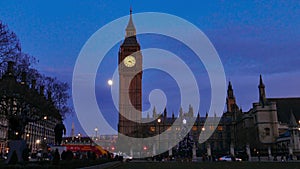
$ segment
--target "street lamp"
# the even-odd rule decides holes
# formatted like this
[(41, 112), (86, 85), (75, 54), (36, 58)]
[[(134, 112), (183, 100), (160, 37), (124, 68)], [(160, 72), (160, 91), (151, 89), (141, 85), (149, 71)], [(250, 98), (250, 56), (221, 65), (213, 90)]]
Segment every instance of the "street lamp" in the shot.
[(183, 124), (185, 125), (187, 123), (186, 119), (183, 119)]
[(41, 140), (39, 139), (37, 140), (36, 141), (36, 150), (38, 150), (39, 146), (39, 145), (41, 142)]
[(158, 121), (159, 124), (161, 121), (160, 117), (157, 121)]
[[(183, 130), (184, 136), (182, 142), (183, 140), (182, 145), (182, 151), (184, 152), (184, 156), (187, 157), (189, 157), (191, 152), (191, 147), (190, 147), (191, 145), (189, 131), (187, 131), (186, 124), (187, 124), (187, 120), (185, 119), (184, 118), (182, 122), (183, 124)], [(187, 135), (185, 135), (185, 132), (187, 132)]]
[(97, 138), (98, 127), (97, 129), (97, 127), (94, 129), (95, 133), (95, 138)]
[(157, 120), (159, 129), (158, 133), (159, 131), (159, 138), (158, 147), (158, 151), (160, 151), (160, 127), (161, 119), (159, 117)]

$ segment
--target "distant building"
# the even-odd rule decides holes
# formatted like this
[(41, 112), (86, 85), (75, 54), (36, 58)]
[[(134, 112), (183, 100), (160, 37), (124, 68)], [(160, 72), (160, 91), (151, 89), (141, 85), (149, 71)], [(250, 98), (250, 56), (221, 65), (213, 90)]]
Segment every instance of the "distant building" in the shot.
[(226, 102), (227, 110), (220, 119), (220, 122), (212, 135), (205, 143), (199, 144), (198, 141), (200, 133), (207, 130), (214, 130), (213, 127), (204, 128), (205, 121), (216, 117), (200, 117), (200, 115), (194, 118), (194, 113), (191, 105), (188, 112), (184, 113), (182, 109), (179, 112), (179, 117), (175, 117), (173, 112), (172, 118), (167, 116), (167, 109), (159, 116), (154, 108), (152, 117), (142, 118), (141, 114), (142, 106), (142, 55), (140, 51), (140, 46), (137, 40), (135, 27), (133, 23), (132, 12), (130, 9), (130, 18), (126, 30), (125, 38), (120, 47), (118, 55), (119, 85), (119, 91), (120, 95), (119, 104), (119, 119), (118, 128), (119, 134), (117, 147), (132, 154), (137, 153), (137, 157), (140, 153), (145, 153), (150, 156), (154, 154), (160, 147), (164, 147), (169, 150), (169, 156), (175, 151), (178, 146), (170, 147), (169, 142), (178, 139), (178, 135), (169, 135), (164, 138), (160, 137), (154, 142), (144, 142), (137, 145), (132, 144), (125, 145), (127, 137), (123, 138), (123, 135), (142, 138), (158, 135), (164, 131), (169, 130), (180, 131), (184, 129), (183, 125), (175, 126), (173, 124), (177, 119), (194, 122), (188, 135), (191, 139), (197, 151), (197, 155), (205, 154), (209, 156), (224, 154), (230, 154), (247, 153), (248, 157), (260, 155), (275, 156), (278, 154), (289, 154), (298, 155), (300, 152), (299, 136), (300, 110), (300, 98), (267, 98), (263, 81), (261, 75), (259, 82), (259, 101), (253, 104), (252, 108), (248, 111), (244, 112), (238, 107), (231, 82), (229, 82)]
[[(166, 108), (161, 116), (155, 116), (155, 109), (153, 112), (154, 116), (143, 119), (142, 120), (152, 122), (146, 123), (140, 127), (144, 130), (142, 131), (137, 131), (137, 133), (146, 133), (142, 137), (154, 136), (162, 133), (165, 131), (174, 131), (166, 137), (161, 136), (156, 142), (146, 143), (145, 144), (149, 152), (148, 153), (150, 156), (154, 149), (161, 149), (170, 150), (166, 153), (170, 155), (175, 155), (178, 149), (179, 144), (174, 147), (170, 147), (170, 143), (181, 138), (180, 133), (186, 129), (184, 123), (187, 123), (187, 121), (194, 121), (190, 131), (188, 133), (184, 138), (188, 137), (191, 141), (190, 144), (195, 145), (196, 151), (197, 156), (201, 156), (206, 153), (208, 156), (219, 154), (220, 155), (224, 154), (228, 154), (230, 150), (231, 119), (225, 116), (221, 118), (218, 125), (215, 130), (213, 125), (204, 126), (205, 122), (210, 121), (218, 117), (208, 117), (207, 115), (201, 118), (199, 112), (196, 117), (190, 104), (189, 112), (184, 113), (181, 108), (179, 112), (179, 117), (175, 117), (174, 112), (171, 117), (168, 118)], [(209, 131), (210, 130), (213, 132), (209, 139), (203, 143), (199, 143), (200, 132)], [(183, 124), (174, 125), (175, 120), (179, 120)], [(211, 153), (207, 153), (208, 148)]]
[(227, 101), (227, 107), (232, 107), (226, 114), (232, 117), (232, 125), (233, 143), (236, 149), (241, 150), (245, 149), (245, 147), (249, 147), (252, 155), (256, 155), (261, 154), (269, 156), (276, 156), (286, 154), (300, 155), (299, 133), (300, 107), (300, 98), (266, 98), (265, 86), (263, 82), (262, 76), (260, 76), (258, 90), (259, 88), (259, 101), (253, 104), (252, 108), (246, 112), (242, 112), (238, 107), (234, 101)]
[[(185, 128), (182, 125), (176, 126), (172, 125), (176, 119), (173, 112), (172, 118), (167, 116), (167, 110), (165, 110), (161, 116), (157, 116), (154, 108), (152, 117), (142, 118), (141, 114), (142, 108), (142, 77), (143, 73), (142, 68), (142, 63), (143, 57), (140, 51), (140, 46), (136, 36), (136, 30), (133, 21), (131, 8), (130, 10), (130, 18), (126, 28), (126, 33), (125, 38), (120, 47), (118, 55), (119, 73), (119, 80), (120, 86), (119, 91), (120, 95), (119, 106), (119, 117), (118, 130), (121, 134), (132, 137), (145, 137), (157, 135), (167, 130), (172, 130), (176, 133), (178, 133)], [(191, 105), (188, 112), (185, 114), (181, 108), (179, 115), (180, 121), (186, 120), (187, 121), (195, 121), (194, 125), (189, 133), (189, 135), (195, 144), (199, 154), (205, 150), (207, 150), (207, 146), (214, 151), (218, 151), (224, 154), (228, 153), (230, 145), (230, 135), (231, 117), (221, 117), (220, 123), (215, 132), (205, 144), (198, 145), (199, 134), (204, 130), (214, 130), (213, 125), (208, 128), (204, 128), (204, 124), (207, 118), (215, 118), (213, 117), (200, 117), (199, 113), (197, 118)], [(179, 136), (174, 134), (169, 136), (166, 138), (161, 138), (154, 143), (150, 142), (140, 143), (144, 145), (123, 145), (127, 138), (122, 138), (122, 135), (119, 134), (119, 148), (122, 144), (125, 151), (132, 153), (139, 153), (141, 149), (144, 149), (142, 153), (155, 154), (155, 151), (163, 147), (171, 148), (168, 141), (178, 140)], [(152, 121), (146, 124), (145, 121)]]
[[(23, 138), (27, 143), (29, 147), (33, 151), (37, 150), (39, 147), (50, 144), (54, 144), (54, 128), (57, 123), (62, 120), (62, 117), (54, 106), (51, 96), (51, 92), (47, 92), (48, 95), (46, 99), (44, 88), (43, 86), (40, 86), (39, 92), (36, 88), (36, 83), (34, 79), (31, 84), (28, 84), (25, 73), (22, 73), (22, 79), (18, 82), (14, 74), (13, 62), (8, 62), (8, 66), (7, 70), (0, 80), (0, 141), (1, 151), (7, 151), (7, 144), (9, 140), (14, 138), (18, 139)], [(10, 119), (15, 119), (15, 121), (12, 120), (10, 125)], [(14, 125), (15, 129), (11, 127)]]
[(6, 143), (8, 132), (7, 134), (8, 126), (8, 121), (6, 117), (2, 114), (0, 116), (0, 150), (3, 151), (5, 150), (6, 152), (7, 145), (7, 141)]

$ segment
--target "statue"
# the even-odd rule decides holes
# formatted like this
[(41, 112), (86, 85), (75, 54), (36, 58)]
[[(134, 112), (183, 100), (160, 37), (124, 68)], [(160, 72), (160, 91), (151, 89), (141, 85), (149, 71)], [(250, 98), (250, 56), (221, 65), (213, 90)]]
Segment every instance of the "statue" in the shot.
[(66, 134), (66, 129), (63, 123), (62, 122), (62, 121), (56, 125), (54, 129), (55, 135), (55, 145), (61, 145), (62, 140), (62, 136)]

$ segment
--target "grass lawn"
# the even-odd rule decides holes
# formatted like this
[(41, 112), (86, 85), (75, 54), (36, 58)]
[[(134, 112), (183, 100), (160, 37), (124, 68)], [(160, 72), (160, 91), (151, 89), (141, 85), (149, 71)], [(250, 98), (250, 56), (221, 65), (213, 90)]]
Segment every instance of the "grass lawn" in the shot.
[(286, 163), (276, 162), (219, 162), (209, 163), (204, 162), (196, 163), (174, 162), (130, 162), (128, 163), (123, 163), (115, 169), (300, 169), (300, 162), (290, 162)]

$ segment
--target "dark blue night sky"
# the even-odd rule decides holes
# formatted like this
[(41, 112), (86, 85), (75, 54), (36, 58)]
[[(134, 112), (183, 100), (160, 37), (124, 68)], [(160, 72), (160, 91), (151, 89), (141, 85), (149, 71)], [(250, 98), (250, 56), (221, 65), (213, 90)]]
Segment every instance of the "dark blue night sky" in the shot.
[[(263, 75), (268, 97), (300, 97), (300, 67), (300, 3), (296, 1), (202, 1), (162, 1), (158, 0), (146, 1), (139, 1), (135, 0), (129, 1), (120, 0), (108, 1), (101, 0), (79, 1), (59, 1), (55, 0), (47, 2), (35, 0), (29, 1), (0, 1), (0, 20), (8, 25), (9, 29), (15, 32), (20, 39), (23, 51), (36, 57), (40, 61), (35, 67), (46, 75), (55, 76), (62, 81), (68, 82), (71, 87), (73, 69), (78, 55), (83, 45), (92, 34), (110, 21), (129, 14), (129, 8), (131, 4), (134, 13), (147, 12), (159, 12), (172, 14), (187, 20), (195, 25), (205, 33), (217, 50), (225, 69), (226, 79), (232, 82), (238, 104), (246, 111), (250, 108), (252, 103), (258, 100), (258, 86), (259, 74)], [(142, 48), (156, 47), (169, 50), (181, 57), (191, 68), (197, 80), (201, 95), (200, 111), (203, 116), (208, 109), (210, 101), (210, 86), (207, 73), (201, 62), (196, 60), (191, 51), (182, 44), (166, 37), (154, 35), (140, 35), (138, 39)], [(96, 83), (96, 93), (98, 102), (102, 102), (98, 108), (107, 112), (105, 116), (112, 126), (116, 127), (118, 117), (116, 111), (112, 106), (110, 92), (110, 88), (107, 84), (107, 80), (111, 78), (114, 70), (117, 66), (117, 54), (119, 46), (117, 44), (106, 56), (98, 72)], [(174, 111), (177, 115), (180, 105), (178, 87), (174, 79), (163, 72), (155, 70), (146, 70), (143, 78), (144, 108), (149, 108), (148, 95), (151, 90), (158, 88), (164, 91), (168, 99), (167, 108), (169, 115)], [(71, 123), (75, 122), (76, 132), (83, 132), (76, 118), (76, 113), (66, 117), (65, 123), (69, 134), (71, 130)], [(167, 64), (171, 66), (172, 62)]]

